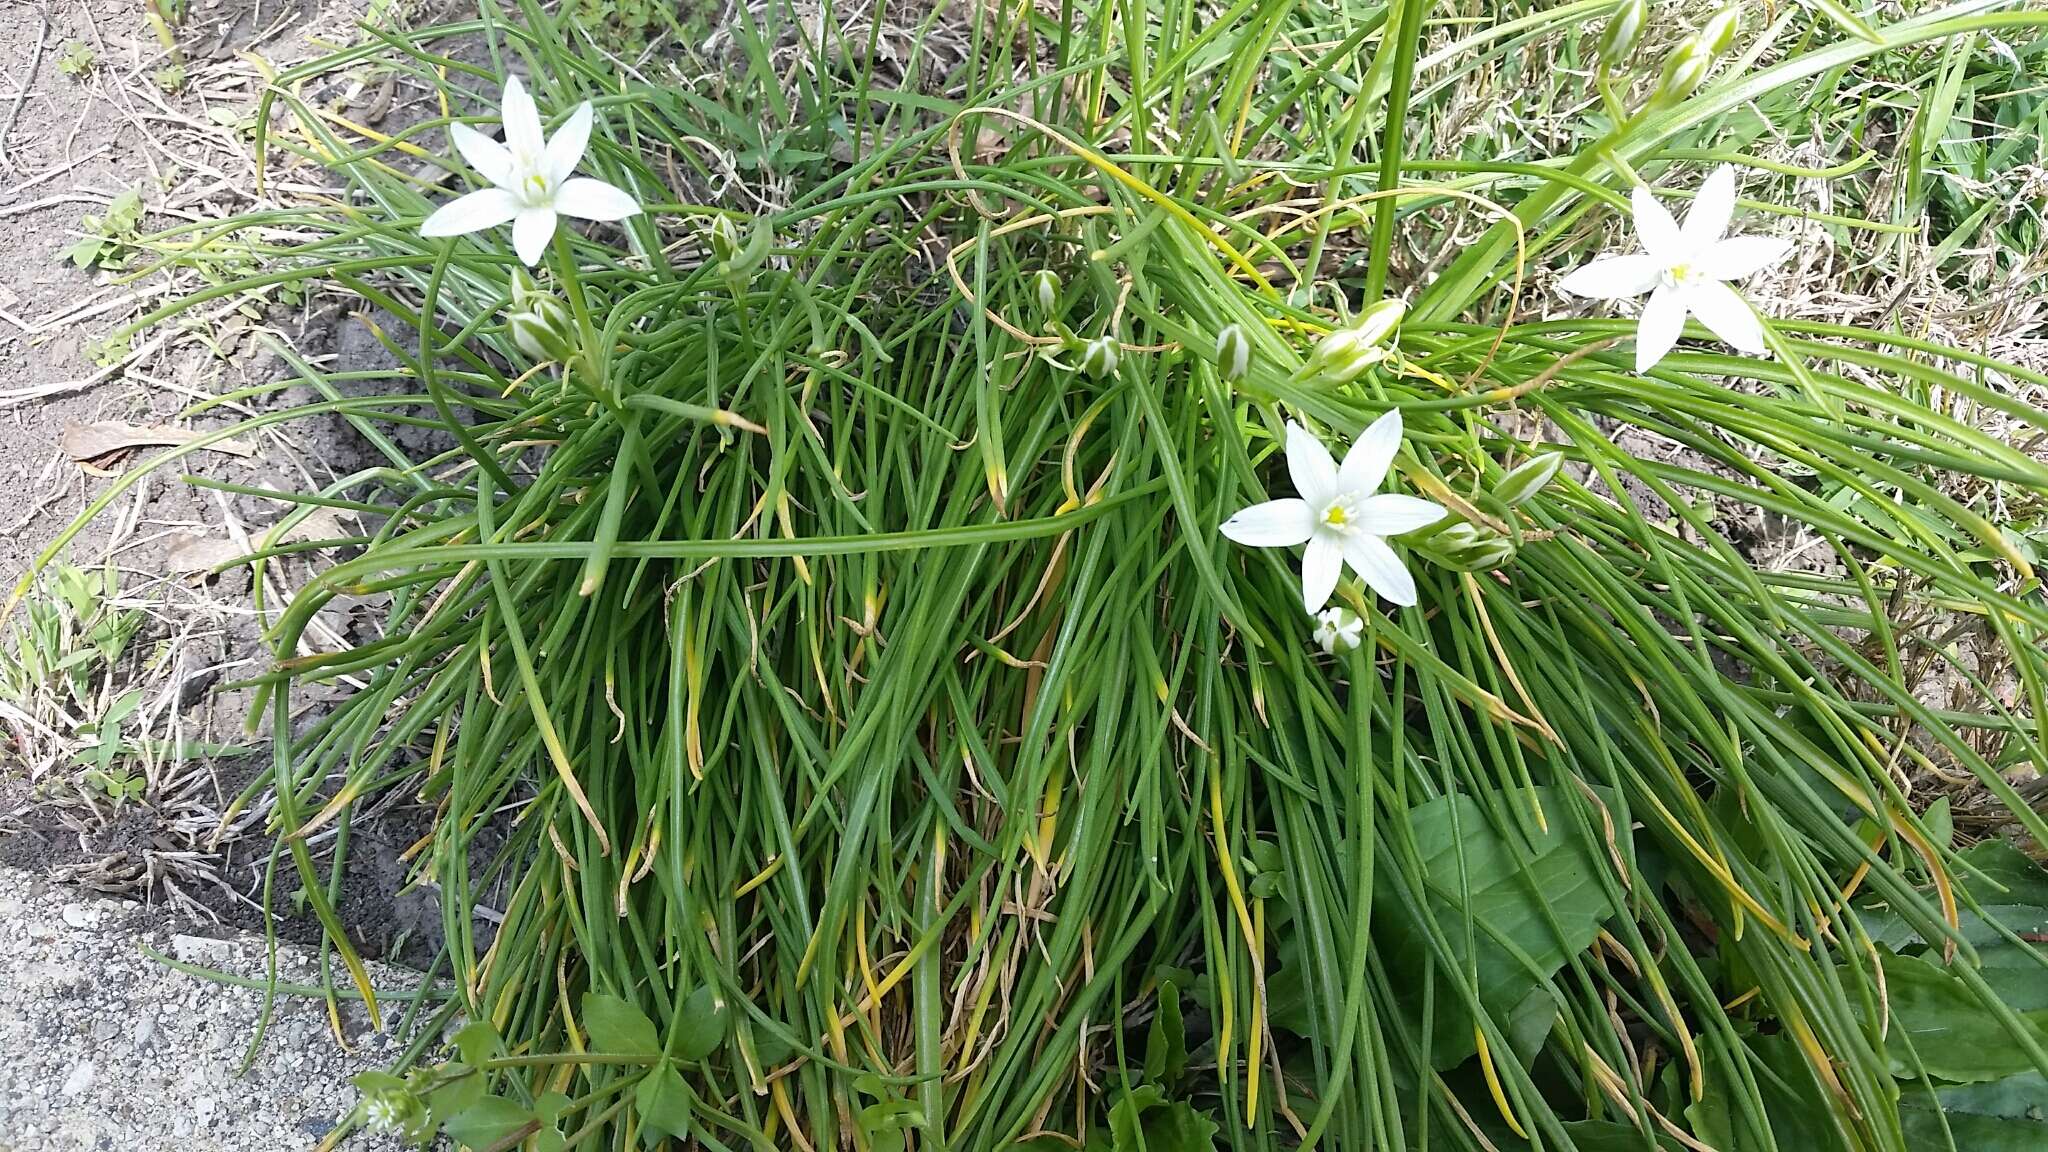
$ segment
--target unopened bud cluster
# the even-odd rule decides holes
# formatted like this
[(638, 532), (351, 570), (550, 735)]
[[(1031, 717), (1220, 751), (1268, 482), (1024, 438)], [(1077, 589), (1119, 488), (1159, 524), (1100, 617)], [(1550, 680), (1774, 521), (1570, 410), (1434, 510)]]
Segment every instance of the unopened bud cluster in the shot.
[(1309, 356), (1307, 373), (1333, 384), (1343, 384), (1355, 379), (1369, 368), (1388, 359), (1394, 354), (1390, 342), (1405, 315), (1406, 305), (1398, 299), (1386, 299), (1364, 310), (1350, 326), (1332, 331), (1320, 340)]
[(514, 274), (510, 308), (505, 317), (506, 327), (515, 345), (535, 361), (563, 363), (571, 359), (576, 353), (576, 328), (568, 308), (559, 298), (538, 288), (524, 271)]
[(1715, 13), (1699, 30), (1681, 42), (1665, 60), (1657, 86), (1651, 98), (1652, 105), (1675, 103), (1685, 99), (1700, 87), (1711, 70), (1716, 57), (1726, 52), (1732, 46), (1740, 26), (1739, 9), (1731, 4)]
[(1470, 523), (1456, 523), (1431, 538), (1427, 543), (1446, 567), (1464, 571), (1489, 571), (1505, 565), (1515, 554), (1515, 544), (1506, 536), (1492, 529)]

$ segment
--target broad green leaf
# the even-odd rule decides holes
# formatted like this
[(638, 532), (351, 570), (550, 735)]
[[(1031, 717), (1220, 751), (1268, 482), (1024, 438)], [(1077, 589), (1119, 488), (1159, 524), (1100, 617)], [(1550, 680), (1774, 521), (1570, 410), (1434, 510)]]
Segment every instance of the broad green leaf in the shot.
[(60, 261), (67, 260), (78, 268), (88, 268), (95, 262), (102, 248), (107, 246), (107, 242), (98, 235), (88, 235), (80, 238), (62, 250), (59, 255)]
[(1951, 1147), (1942, 1130), (1944, 1120), (1958, 1152), (2035, 1152), (2048, 1147), (2048, 1083), (2037, 1070), (1984, 1083), (1938, 1087), (1931, 1092), (1922, 1084), (1902, 1084), (1899, 1103), (1902, 1127), (1909, 1149), (1930, 1152)]
[(589, 1036), (591, 1049), (601, 1052), (627, 1054), (641, 1053), (656, 1054), (661, 1051), (655, 1025), (640, 1009), (620, 998), (606, 993), (591, 992), (584, 995), (582, 1023)]
[(753, 1046), (754, 1059), (764, 1069), (771, 1068), (788, 1060), (797, 1051), (784, 1036), (758, 1028), (751, 1031)]
[(1660, 1133), (1653, 1144), (1639, 1130), (1625, 1123), (1603, 1120), (1587, 1120), (1561, 1123), (1570, 1140), (1569, 1148), (1574, 1152), (1676, 1152), (1682, 1152), (1684, 1146)]
[(1516, 1006), (1506, 1024), (1507, 1035), (1511, 1048), (1518, 1060), (1526, 1066), (1531, 1065), (1551, 1031), (1557, 1016), (1556, 1001), (1547, 989), (1541, 987), (1532, 990), (1522, 1003)]
[(538, 1097), (535, 1102), (535, 1111), (540, 1127), (533, 1138), (533, 1152), (562, 1152), (566, 1145), (566, 1136), (560, 1131), (560, 1118), (563, 1112), (572, 1102), (568, 1096), (558, 1092), (550, 1092)]
[(1166, 981), (1160, 985), (1157, 996), (1157, 1006), (1148, 1030), (1145, 1058), (1146, 1079), (1170, 1088), (1184, 1073), (1188, 1058), (1185, 1041), (1185, 1029), (1178, 988), (1172, 981)]
[(2001, 942), (1979, 948), (1980, 975), (2006, 1005), (2022, 1013), (2048, 1009), (2048, 962), (2044, 962), (2044, 949), (2027, 945)]
[(1214, 1121), (1185, 1102), (1168, 1099), (1157, 1085), (1142, 1085), (1122, 1097), (1109, 1112), (1112, 1152), (1212, 1152), (1217, 1126)]
[(113, 732), (140, 705), (142, 691), (138, 689), (123, 693), (110, 704), (106, 713), (100, 722), (101, 732)]
[(1704, 1046), (1701, 1055), (1706, 1088), (1699, 1100), (1686, 1102), (1683, 1112), (1693, 1135), (1709, 1146), (1718, 1149), (1733, 1149), (1737, 1147), (1734, 1118), (1732, 1114), (1734, 1086), (1718, 1049)]
[(559, 1092), (550, 1092), (537, 1097), (535, 1103), (535, 1114), (545, 1125), (557, 1125), (562, 1114), (573, 1101), (567, 1096)]
[(474, 1106), (485, 1095), (485, 1076), (459, 1063), (442, 1066), (438, 1073), (446, 1079), (427, 1094), (426, 1102), (430, 1115), (430, 1125), (442, 1123)]
[(675, 1054), (684, 1061), (693, 1062), (703, 1059), (715, 1051), (725, 1038), (727, 1009), (713, 987), (707, 984), (698, 988), (685, 1000), (676, 1023)]
[(1837, 1122), (1807, 1060), (1790, 1035), (1781, 1032), (1753, 1038), (1746, 1043), (1763, 1068), (1756, 1080), (1766, 1107), (1770, 1130), (1780, 1149), (1804, 1152), (1843, 1147)]
[[(2003, 840), (1987, 840), (1957, 854), (1958, 861), (1969, 869), (1956, 869), (1957, 882), (1974, 898), (1983, 911), (1960, 907), (1958, 917), (1961, 936), (1980, 949), (2004, 942), (2004, 936), (1993, 927), (1993, 921), (2019, 934), (2048, 932), (2048, 871)], [(1858, 908), (1873, 941), (1897, 951), (1915, 943), (1929, 943), (1886, 905), (1873, 901)], [(1930, 886), (1924, 890), (1931, 900), (1935, 893)], [(2043, 969), (2042, 978), (2048, 981), (2048, 969)]]
[[(1910, 1077), (1918, 1074), (1913, 1057), (1935, 1078), (1958, 1082), (1990, 1081), (2032, 1069), (2034, 1063), (1995, 1014), (1981, 1003), (1960, 977), (1925, 959), (1888, 955), (1881, 958), (1890, 1015), (1885, 1039), (1895, 1076)], [(2040, 1043), (2048, 1047), (2048, 1013), (2034, 1012), (2020, 1015)]]
[(466, 1025), (452, 1036), (449, 1042), (458, 1052), (463, 1062), (474, 1067), (479, 1067), (496, 1054), (500, 1041), (497, 1031), (489, 1022), (478, 1020)]
[[(1494, 829), (1479, 802), (1462, 795), (1433, 799), (1410, 812), (1410, 822), (1425, 872), (1429, 907), (1436, 921), (1434, 932), (1456, 954), (1461, 971), (1476, 960), (1479, 999), (1500, 1027), (1509, 1028), (1518, 1008), (1572, 956), (1590, 946), (1601, 923), (1615, 913), (1595, 869), (1606, 867), (1589, 845), (1568, 835), (1563, 819), (1567, 797), (1546, 787), (1533, 791), (1550, 815), (1550, 829), (1518, 847)], [(1373, 912), (1380, 945), (1400, 986), (1420, 989), (1429, 953), (1424, 941), (1425, 926), (1395, 899), (1380, 897)], [(1447, 974), (1439, 971), (1431, 1061), (1439, 1070), (1454, 1067), (1475, 1053), (1473, 1020), (1445, 984)], [(1502, 804), (1528, 806), (1532, 793), (1522, 790), (1502, 794)], [(1477, 956), (1467, 958), (1465, 925), (1468, 912)], [(1420, 996), (1409, 1003), (1415, 1027), (1421, 1027)]]
[(508, 1098), (497, 1096), (485, 1096), (464, 1111), (446, 1120), (445, 1134), (459, 1146), (477, 1150), (486, 1149), (505, 1141), (533, 1125), (535, 1120), (529, 1111)]
[(371, 1069), (356, 1074), (352, 1079), (353, 1085), (362, 1093), (366, 1095), (379, 1092), (405, 1089), (406, 1083), (402, 1078), (381, 1070)]
[(663, 1060), (640, 1082), (636, 1090), (635, 1101), (640, 1120), (640, 1131), (643, 1143), (650, 1146), (662, 1137), (687, 1138), (691, 1127), (692, 1097), (689, 1089), (673, 1066)]
[(143, 213), (143, 203), (140, 188), (130, 186), (117, 195), (110, 203), (104, 219), (104, 226), (109, 233), (132, 232), (140, 223)]
[(903, 1133), (918, 1127), (924, 1123), (923, 1113), (916, 1103), (899, 1097), (893, 1097), (863, 1108), (858, 1117), (862, 1132), (873, 1141), (892, 1143), (900, 1147)]

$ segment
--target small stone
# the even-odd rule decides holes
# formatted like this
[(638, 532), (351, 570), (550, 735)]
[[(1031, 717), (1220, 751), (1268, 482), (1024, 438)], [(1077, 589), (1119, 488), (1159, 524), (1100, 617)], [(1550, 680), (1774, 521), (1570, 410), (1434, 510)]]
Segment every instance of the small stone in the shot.
[(172, 936), (172, 953), (178, 959), (186, 963), (215, 964), (225, 963), (231, 958), (232, 948), (228, 941), (180, 934)]
[(72, 1068), (61, 1088), (61, 1094), (67, 1097), (78, 1096), (87, 1090), (93, 1083), (96, 1071), (93, 1063), (89, 1060), (80, 1062)]
[(82, 903), (74, 902), (63, 905), (60, 916), (68, 926), (75, 928), (83, 928), (91, 926), (96, 919), (91, 908)]

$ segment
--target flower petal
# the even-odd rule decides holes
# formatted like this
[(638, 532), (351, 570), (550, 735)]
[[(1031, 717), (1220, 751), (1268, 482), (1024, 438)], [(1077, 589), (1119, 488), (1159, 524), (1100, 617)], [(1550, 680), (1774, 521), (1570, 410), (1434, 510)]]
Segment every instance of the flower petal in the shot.
[(532, 267), (541, 260), (557, 226), (557, 213), (551, 208), (523, 208), (518, 213), (513, 224), (513, 239), (515, 251), (522, 263)]
[(1253, 505), (1241, 510), (1220, 525), (1219, 532), (1226, 538), (1243, 545), (1254, 547), (1285, 547), (1305, 543), (1312, 536), (1315, 520), (1314, 511), (1307, 502), (1299, 499), (1280, 499)]
[(1356, 509), (1356, 522), (1360, 532), (1383, 537), (1396, 536), (1433, 524), (1447, 515), (1446, 509), (1434, 502), (1403, 494), (1378, 494), (1361, 501)]
[(1694, 271), (1716, 280), (1740, 280), (1781, 262), (1791, 251), (1792, 241), (1780, 238), (1757, 236), (1741, 236), (1722, 240), (1704, 249), (1696, 259)]
[(1345, 539), (1343, 550), (1344, 559), (1372, 590), (1392, 603), (1405, 607), (1412, 606), (1417, 603), (1417, 591), (1412, 577), (1396, 553), (1382, 539), (1362, 533)]
[(593, 105), (587, 100), (574, 110), (565, 124), (548, 139), (545, 148), (545, 166), (552, 184), (559, 184), (569, 178), (585, 154), (594, 116)]
[(1682, 231), (1682, 238), (1687, 247), (1699, 252), (1725, 236), (1731, 220), (1736, 198), (1736, 181), (1734, 169), (1729, 164), (1722, 164), (1711, 173), (1702, 184), (1687, 215)]
[(503, 145), (466, 124), (455, 123), (450, 126), (450, 134), (457, 151), (470, 166), (494, 186), (505, 187), (512, 183), (513, 162), (509, 150)]
[(1637, 184), (1631, 194), (1634, 220), (1639, 240), (1646, 251), (1665, 265), (1682, 262), (1685, 251), (1680, 229), (1668, 211), (1657, 200), (1646, 185)]
[(1402, 442), (1403, 422), (1399, 409), (1390, 409), (1363, 431), (1348, 451), (1339, 469), (1337, 483), (1340, 491), (1361, 495), (1376, 491), (1381, 485)]
[(543, 127), (534, 101), (517, 76), (511, 76), (506, 83), (502, 95), (501, 116), (505, 144), (515, 157), (538, 158), (544, 154), (545, 144)]
[(1726, 343), (1745, 353), (1761, 356), (1767, 352), (1762, 325), (1755, 312), (1737, 292), (1722, 282), (1709, 280), (1700, 282), (1689, 287), (1685, 295), (1686, 304), (1705, 326)]
[(1646, 254), (1633, 254), (1599, 259), (1563, 277), (1557, 285), (1560, 290), (1576, 296), (1605, 299), (1631, 298), (1650, 290), (1657, 284), (1661, 269), (1658, 259)]
[(1311, 504), (1319, 505), (1327, 501), (1337, 490), (1337, 465), (1331, 454), (1321, 441), (1298, 424), (1290, 421), (1286, 426), (1285, 451), (1289, 473), (1298, 494)]
[(1343, 550), (1335, 539), (1325, 536), (1315, 536), (1310, 539), (1303, 554), (1302, 575), (1304, 605), (1309, 613), (1317, 613), (1327, 603), (1341, 575), (1344, 563)]
[(597, 221), (617, 221), (637, 214), (642, 210), (630, 194), (604, 181), (577, 176), (563, 183), (555, 196), (554, 209), (562, 214), (581, 219)]
[(1636, 371), (1646, 373), (1664, 358), (1680, 337), (1685, 320), (1687, 294), (1673, 287), (1660, 287), (1652, 293), (1639, 319), (1636, 344)]
[(514, 218), (519, 211), (518, 202), (509, 192), (493, 187), (466, 194), (442, 206), (428, 217), (421, 226), (421, 235), (432, 238), (461, 235), (496, 226)]

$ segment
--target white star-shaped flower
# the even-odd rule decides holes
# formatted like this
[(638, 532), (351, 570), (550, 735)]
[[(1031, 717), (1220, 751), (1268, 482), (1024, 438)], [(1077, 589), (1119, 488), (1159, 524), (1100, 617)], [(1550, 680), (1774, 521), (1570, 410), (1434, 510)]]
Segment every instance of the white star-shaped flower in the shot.
[(571, 175), (586, 152), (594, 111), (588, 100), (576, 108), (561, 129), (548, 139), (533, 100), (517, 77), (511, 77), (503, 89), (501, 117), (505, 139), (502, 144), (461, 122), (451, 125), (451, 138), (466, 162), (494, 185), (457, 198), (434, 212), (422, 225), (421, 235), (434, 238), (460, 235), (512, 222), (514, 250), (524, 265), (539, 263), (562, 215), (593, 221), (616, 221), (637, 214), (642, 209), (628, 193), (602, 180)]
[(1339, 465), (1320, 441), (1296, 423), (1287, 424), (1285, 449), (1288, 469), (1299, 498), (1273, 500), (1243, 509), (1220, 526), (1221, 534), (1237, 543), (1257, 547), (1289, 547), (1305, 543), (1302, 572), (1304, 606), (1314, 614), (1326, 605), (1347, 563), (1377, 594), (1400, 606), (1416, 604), (1416, 587), (1402, 560), (1384, 540), (1437, 522), (1447, 511), (1433, 502), (1401, 494), (1377, 494), (1403, 438), (1400, 411), (1391, 409), (1364, 431)]
[(1688, 312), (1728, 344), (1745, 353), (1762, 356), (1767, 351), (1761, 322), (1748, 303), (1730, 285), (1782, 260), (1792, 247), (1789, 240), (1756, 236), (1725, 237), (1736, 199), (1735, 174), (1731, 166), (1721, 165), (1703, 182), (1682, 229), (1645, 186), (1637, 185), (1632, 192), (1633, 216), (1643, 252), (1599, 259), (1562, 279), (1560, 290), (1587, 298), (1618, 299), (1651, 294), (1640, 316), (1636, 346), (1636, 369), (1647, 373), (1678, 342)]
[(1364, 621), (1356, 613), (1345, 607), (1335, 606), (1324, 610), (1317, 615), (1313, 638), (1324, 653), (1333, 655), (1341, 651), (1346, 652), (1356, 649), (1361, 644)]

